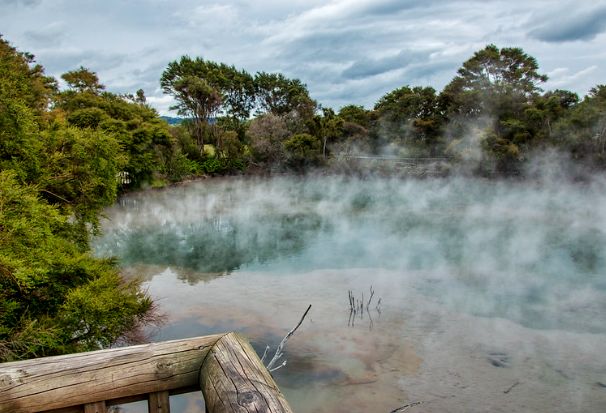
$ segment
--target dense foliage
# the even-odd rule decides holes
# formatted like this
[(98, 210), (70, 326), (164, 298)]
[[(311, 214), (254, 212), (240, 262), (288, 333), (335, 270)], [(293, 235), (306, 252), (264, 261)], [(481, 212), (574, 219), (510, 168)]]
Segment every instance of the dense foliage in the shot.
[[(94, 73), (82, 68), (64, 76), (70, 87), (70, 91), (58, 92), (55, 81), (45, 76), (42, 67), (33, 63), (33, 56), (19, 52), (0, 37), (0, 361), (95, 349), (108, 346), (131, 335), (151, 315), (152, 303), (135, 282), (127, 283), (120, 277), (115, 261), (93, 258), (88, 247), (88, 234), (96, 229), (100, 210), (115, 201), (120, 185), (119, 174), (138, 162), (139, 156), (156, 161), (149, 153), (151, 144), (139, 146), (137, 142), (164, 142), (169, 136), (167, 127), (152, 110), (108, 94), (103, 94)], [(158, 168), (160, 162), (146, 167), (150, 174)], [(140, 177), (133, 171), (132, 180)]]

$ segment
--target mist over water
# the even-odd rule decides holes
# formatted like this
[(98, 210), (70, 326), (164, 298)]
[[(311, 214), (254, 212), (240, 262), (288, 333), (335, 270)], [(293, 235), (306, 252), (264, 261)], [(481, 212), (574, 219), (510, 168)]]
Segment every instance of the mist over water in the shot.
[[(388, 411), (415, 400), (427, 401), (424, 411), (481, 411), (488, 403), (481, 395), (494, 391), (493, 406), (508, 406), (509, 411), (526, 411), (536, 402), (532, 411), (558, 411), (565, 408), (583, 412), (606, 406), (606, 366), (603, 354), (606, 344), (606, 186), (602, 179), (580, 184), (552, 181), (517, 182), (459, 178), (414, 180), (314, 176), (307, 178), (278, 177), (269, 179), (241, 178), (209, 180), (162, 190), (129, 195), (107, 212), (103, 236), (94, 241), (97, 255), (119, 257), (126, 273), (142, 275), (170, 321), (158, 334), (158, 339), (184, 337), (234, 329), (247, 333), (260, 348), (269, 340), (277, 341), (295, 323), (307, 304), (313, 302), (312, 321), (289, 343), (292, 365), (275, 374), (297, 411)], [(374, 309), (353, 328), (348, 325), (347, 289), (366, 296), (371, 285), (382, 299), (381, 312)], [(351, 395), (370, 392), (365, 400)], [(358, 405), (342, 404), (343, 397)], [(322, 403), (309, 402), (312, 394)]]

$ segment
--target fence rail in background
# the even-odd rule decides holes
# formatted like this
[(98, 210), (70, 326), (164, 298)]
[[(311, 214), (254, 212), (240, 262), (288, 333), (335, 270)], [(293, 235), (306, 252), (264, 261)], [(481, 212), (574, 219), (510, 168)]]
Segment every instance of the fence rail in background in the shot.
[(287, 413), (292, 411), (273, 379), (245, 338), (235, 333), (228, 333), (142, 345), (0, 364), (0, 413), (23, 413), (45, 412), (60, 413), (105, 413), (109, 406), (148, 399), (149, 413), (170, 413), (169, 395), (202, 390), (208, 413), (255, 412)]
[(358, 155), (340, 154), (335, 157), (339, 161), (348, 164), (373, 168), (381, 168), (385, 167), (390, 168), (392, 167), (401, 170), (411, 170), (420, 169), (430, 173), (435, 172), (439, 172), (441, 168), (447, 167), (453, 159), (446, 157), (406, 157), (384, 156), (372, 156)]

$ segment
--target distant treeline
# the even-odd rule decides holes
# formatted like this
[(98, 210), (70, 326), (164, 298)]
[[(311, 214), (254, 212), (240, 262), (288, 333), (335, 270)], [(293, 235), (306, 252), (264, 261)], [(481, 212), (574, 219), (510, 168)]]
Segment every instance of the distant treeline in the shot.
[(606, 86), (598, 85), (582, 99), (568, 90), (541, 91), (540, 84), (548, 78), (538, 72), (538, 63), (520, 49), (487, 46), (465, 61), (454, 79), (439, 93), (434, 88), (403, 86), (384, 95), (371, 110), (351, 104), (337, 111), (322, 107), (310, 97), (306, 84), (280, 74), (260, 72), (253, 75), (232, 66), (187, 56), (168, 64), (159, 82), (165, 92), (174, 97), (179, 118), (162, 118), (147, 103), (143, 90), (125, 96), (107, 92), (94, 71), (81, 67), (61, 75), (67, 89), (60, 90), (56, 79), (47, 76), (31, 54), (20, 52), (0, 37), (0, 361), (99, 348), (123, 339), (134, 341), (133, 331), (152, 316), (152, 303), (136, 283), (125, 283), (118, 274), (115, 261), (95, 259), (90, 253), (89, 236), (97, 231), (99, 211), (113, 203), (120, 192), (144, 186), (158, 186), (202, 175), (281, 172), (301, 173), (310, 169), (331, 167), (339, 154), (385, 155), (407, 157), (447, 157), (454, 170), (461, 168), (470, 173), (494, 176), (519, 175), (544, 152), (556, 153), (589, 170), (603, 170), (606, 165)]
[(305, 85), (282, 75), (260, 72), (254, 75), (224, 64), (186, 56), (169, 64), (161, 79), (163, 90), (174, 97), (177, 103), (173, 109), (187, 119), (173, 135), (179, 136), (181, 152), (207, 173), (227, 173), (235, 171), (299, 171), (332, 165), (337, 155), (387, 155), (395, 157), (447, 157), (453, 170), (488, 176), (520, 175), (548, 154), (586, 171), (603, 170), (606, 165), (606, 87), (598, 84), (582, 99), (575, 93), (564, 90), (543, 91), (540, 86), (548, 77), (540, 73), (537, 61), (519, 48), (504, 48), (488, 45), (463, 63), (453, 80), (439, 93), (432, 87), (403, 86), (382, 96), (371, 110), (355, 105), (344, 106), (337, 112), (329, 108), (324, 108), (311, 98)]

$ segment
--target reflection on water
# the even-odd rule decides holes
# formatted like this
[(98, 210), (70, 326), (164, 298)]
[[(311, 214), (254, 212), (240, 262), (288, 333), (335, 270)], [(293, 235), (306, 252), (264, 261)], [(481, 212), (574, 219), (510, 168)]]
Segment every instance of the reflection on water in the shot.
[[(150, 291), (171, 320), (154, 338), (160, 340), (236, 330), (248, 335), (259, 353), (266, 344), (276, 345), (310, 303), (314, 306), (308, 319), (287, 346), (288, 366), (274, 374), (297, 412), (390, 411), (409, 402), (422, 401), (416, 411), (601, 411), (606, 409), (606, 360), (602, 355), (606, 338), (606, 190), (601, 182), (585, 185), (500, 183), (465, 180), (398, 181), (317, 177), (309, 180), (287, 178), (215, 180), (129, 196), (107, 212), (109, 219), (104, 225), (105, 235), (94, 242), (97, 254), (120, 256), (126, 272), (145, 277)], [(382, 306), (357, 315), (353, 323), (349, 317), (348, 290), (367, 297), (371, 284)]]

